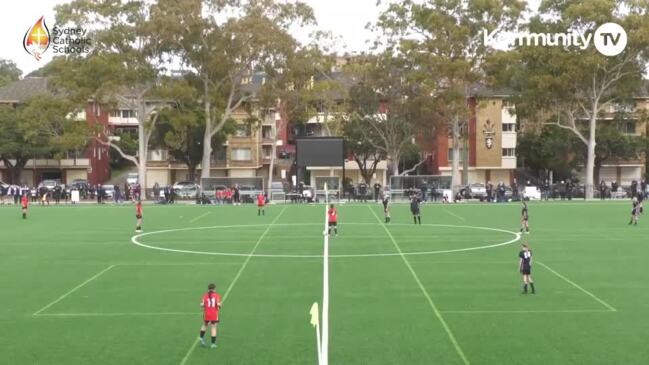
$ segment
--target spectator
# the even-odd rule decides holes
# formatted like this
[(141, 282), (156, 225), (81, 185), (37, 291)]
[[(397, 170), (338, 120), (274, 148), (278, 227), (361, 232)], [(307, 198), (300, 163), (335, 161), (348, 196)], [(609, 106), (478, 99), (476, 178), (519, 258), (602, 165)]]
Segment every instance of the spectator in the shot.
[(437, 183), (435, 182), (434, 181), (431, 187), (431, 200), (435, 202), (437, 202), (438, 195), (437, 188)]
[(631, 196), (636, 198), (638, 189), (638, 184), (636, 180), (633, 180), (631, 183)]
[(486, 186), (487, 200), (489, 202), (493, 201), (492, 200), (493, 195), (493, 186), (489, 180)]
[(600, 199), (600, 200), (604, 200), (605, 199), (606, 191), (606, 184), (604, 180), (602, 179), (599, 185)]
[(617, 181), (613, 181), (611, 184), (611, 199), (616, 198), (617, 198), (618, 186), (618, 185)]
[(426, 193), (428, 188), (425, 180), (423, 181), (422, 182), (422, 186), (420, 187), (421, 193), (421, 198), (423, 202), (426, 202)]
[(568, 200), (572, 200), (573, 193), (574, 187), (574, 183), (570, 180), (572, 179), (567, 179), (566, 184), (566, 195)]
[(565, 200), (566, 194), (566, 185), (564, 181), (562, 180), (559, 185), (559, 190), (560, 198), (561, 200)]
[(511, 183), (512, 195), (512, 200), (514, 201), (518, 201), (519, 199), (519, 194), (517, 182), (516, 178), (514, 178), (512, 184)]
[(376, 182), (375, 182), (373, 186), (374, 190), (374, 198), (375, 202), (378, 202), (380, 196), (381, 188), (382, 187), (380, 183)]
[(367, 202), (367, 185), (363, 180), (359, 185), (359, 189), (360, 199), (362, 202)]
[(233, 199), (234, 205), (239, 205), (241, 204), (240, 195), (240, 190), (238, 184), (235, 184), (234, 188), (233, 189)]

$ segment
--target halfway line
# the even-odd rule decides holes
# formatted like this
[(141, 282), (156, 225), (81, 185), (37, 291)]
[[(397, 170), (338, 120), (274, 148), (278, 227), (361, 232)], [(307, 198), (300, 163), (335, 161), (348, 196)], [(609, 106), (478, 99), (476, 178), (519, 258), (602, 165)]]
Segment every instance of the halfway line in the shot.
[(384, 229), (394, 245), (403, 261), (409, 270), (431, 307), (435, 315), (442, 325), (453, 345), (456, 351), (465, 365), (470, 365), (470, 363), (460, 346), (453, 333), (440, 312), (419, 278), (399, 246), (394, 237), (386, 226), (370, 206), (368, 206), (369, 209)]
[(545, 268), (555, 275), (562, 279), (581, 291), (589, 296), (604, 306), (610, 311), (615, 312), (618, 310), (612, 306), (589, 291), (559, 273), (548, 266), (539, 261), (535, 261), (537, 263)]
[[(288, 206), (284, 206), (280, 212), (265, 230), (257, 241), (255, 245), (247, 256), (244, 262), (237, 273), (224, 294), (222, 301), (224, 303), (231, 291), (237, 281), (247, 266), (254, 253), (264, 238), (273, 226), (285, 211)], [(187, 361), (198, 344), (200, 340), (197, 338), (190, 347), (186, 354), (183, 358), (180, 365), (185, 365)]]
[(59, 302), (71, 294), (87, 284), (100, 276), (114, 267), (116, 265), (110, 265), (110, 266), (96, 274), (82, 283), (61, 296), (36, 312), (31, 315), (36, 316), (47, 309)]

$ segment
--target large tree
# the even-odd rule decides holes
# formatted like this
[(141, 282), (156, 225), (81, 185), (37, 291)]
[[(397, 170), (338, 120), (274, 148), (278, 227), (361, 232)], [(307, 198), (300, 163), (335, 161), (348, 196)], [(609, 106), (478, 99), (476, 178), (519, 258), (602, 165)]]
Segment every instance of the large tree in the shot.
[(13, 61), (2, 59), (0, 59), (0, 87), (1, 87), (19, 79), (22, 74), (22, 72)]
[(492, 32), (511, 28), (515, 25), (523, 9), (523, 2), (516, 0), (475, 1), (467, 0), (428, 0), (422, 1), (406, 0), (391, 4), (379, 18), (378, 27), (389, 36), (388, 48), (408, 59), (413, 65), (411, 77), (420, 84), (423, 93), (434, 95), (438, 99), (432, 115), (438, 120), (446, 124), (452, 138), (452, 186), (454, 191), (460, 187), (459, 163), (460, 144), (463, 127), (469, 119), (469, 109), (467, 103), (471, 85), (485, 78), (482, 65), (490, 50), (483, 42), (483, 31)]
[(46, 73), (52, 76), (55, 85), (65, 88), (82, 102), (92, 99), (99, 103), (113, 107), (119, 106), (134, 111), (138, 122), (137, 131), (138, 150), (136, 154), (128, 154), (120, 145), (116, 138), (112, 138), (109, 130), (102, 131), (96, 139), (100, 143), (114, 149), (125, 159), (133, 163), (138, 169), (140, 183), (146, 188), (147, 156), (150, 140), (156, 125), (160, 111), (169, 104), (158, 96), (158, 77), (163, 70), (162, 47), (157, 31), (152, 24), (150, 19), (152, 3), (141, 1), (124, 2), (116, 0), (75, 0), (69, 3), (56, 6), (57, 23), (79, 26), (90, 30), (93, 43), (89, 54), (81, 57), (60, 58), (54, 61), (50, 69)]
[(421, 90), (420, 85), (412, 80), (404, 60), (387, 52), (379, 55), (358, 58), (345, 68), (350, 79), (354, 80), (354, 84), (350, 86), (347, 97), (345, 114), (340, 117), (347, 129), (359, 133), (363, 136), (362, 143), (371, 145), (377, 153), (387, 159), (389, 172), (393, 175), (399, 175), (399, 163), (404, 153), (422, 133), (430, 132), (430, 105), (432, 105), (432, 98)]
[(212, 151), (212, 139), (232, 118), (233, 113), (248, 103), (253, 102), (255, 96), (245, 88), (254, 71), (271, 72), (284, 69), (287, 57), (295, 48), (296, 42), (288, 33), (288, 27), (313, 21), (313, 13), (309, 7), (300, 2), (286, 3), (273, 0), (202, 0), (160, 0), (152, 12), (155, 23), (170, 57), (177, 58), (194, 73), (197, 88), (200, 92), (200, 100), (204, 108), (205, 130), (203, 141), (203, 159), (201, 165), (201, 177), (209, 177)]
[(604, 23), (613, 22), (623, 26), (628, 36), (628, 44), (623, 52), (615, 56), (604, 56), (593, 45), (583, 49), (579, 47), (547, 47), (520, 45), (513, 51), (500, 58), (500, 69), (511, 80), (510, 85), (516, 88), (520, 94), (517, 107), (526, 118), (541, 120), (567, 130), (574, 134), (583, 145), (585, 153), (586, 198), (592, 198), (597, 160), (597, 134), (599, 121), (612, 107), (633, 95), (637, 90), (646, 66), (649, 47), (649, 15), (645, 1), (623, 0), (590, 2), (549, 0), (541, 3), (540, 14), (532, 18), (526, 26), (528, 32), (541, 33), (554, 33), (571, 31), (595, 35), (595, 30)]
[(4, 106), (0, 108), (0, 158), (10, 171), (10, 178), (13, 183), (20, 183), (22, 171), (29, 159), (57, 157), (62, 158), (69, 152), (76, 152), (83, 149), (87, 142), (88, 132), (85, 122), (77, 120), (73, 116), (78, 109), (66, 98), (46, 94), (42, 94), (21, 102), (16, 106)]

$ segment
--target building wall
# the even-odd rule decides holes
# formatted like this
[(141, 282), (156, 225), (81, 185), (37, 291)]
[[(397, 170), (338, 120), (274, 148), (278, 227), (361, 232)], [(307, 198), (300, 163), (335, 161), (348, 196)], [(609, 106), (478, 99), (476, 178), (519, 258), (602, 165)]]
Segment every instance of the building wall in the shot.
[[(479, 100), (476, 107), (476, 139), (475, 143), (476, 157), (476, 167), (480, 167), (501, 166), (502, 150), (502, 100), (498, 99), (488, 99), (484, 100)], [(491, 147), (487, 146), (487, 136), (492, 136), (492, 142)]]
[(169, 185), (174, 183), (170, 178), (170, 170), (165, 168), (159, 169), (161, 168), (147, 168), (147, 176), (146, 180), (147, 184), (147, 188), (152, 188), (156, 182), (161, 186)]

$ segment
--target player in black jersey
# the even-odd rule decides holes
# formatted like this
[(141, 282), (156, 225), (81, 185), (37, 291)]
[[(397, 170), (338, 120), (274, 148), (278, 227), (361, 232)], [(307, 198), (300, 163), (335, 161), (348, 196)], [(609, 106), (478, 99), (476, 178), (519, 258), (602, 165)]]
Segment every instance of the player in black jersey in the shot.
[(529, 230), (528, 219), (529, 219), (528, 212), (528, 208), (526, 202), (522, 202), (521, 221), (521, 228), (520, 230), (522, 234), (524, 231), (529, 234)]
[(420, 202), (419, 198), (415, 195), (413, 195), (411, 199), (410, 208), (413, 215), (413, 219), (415, 224), (419, 223), (421, 226), (420, 207)]
[(532, 252), (529, 248), (527, 244), (523, 244), (522, 249), (519, 253), (519, 270), (522, 276), (523, 282), (523, 294), (528, 294), (528, 285), (530, 286), (532, 294), (535, 294), (535, 288), (533, 280), (531, 275), (532, 257)]
[(631, 213), (631, 218), (629, 223), (627, 224), (631, 225), (632, 224), (637, 225), (638, 219), (638, 217), (640, 213), (641, 208), (641, 204), (635, 196), (632, 201), (632, 205), (633, 207)]
[(385, 223), (389, 223), (390, 221), (390, 216), (389, 199), (389, 195), (385, 193), (382, 199), (382, 202), (384, 209)]

